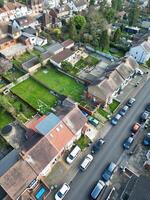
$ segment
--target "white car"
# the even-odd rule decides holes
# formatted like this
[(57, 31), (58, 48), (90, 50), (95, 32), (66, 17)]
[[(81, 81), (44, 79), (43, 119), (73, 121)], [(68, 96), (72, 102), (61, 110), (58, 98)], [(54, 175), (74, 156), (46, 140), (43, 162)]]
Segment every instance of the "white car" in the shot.
[(55, 200), (60, 200), (64, 199), (64, 198), (70, 189), (70, 186), (66, 183), (64, 183), (62, 187), (60, 189), (55, 195)]
[(80, 147), (76, 145), (69, 155), (67, 156), (66, 161), (68, 164), (72, 164), (72, 163), (76, 158), (80, 152), (82, 150), (79, 148)]
[(85, 158), (81, 164), (80, 169), (83, 171), (85, 171), (88, 167), (92, 161), (93, 160), (93, 156), (89, 154), (85, 157)]

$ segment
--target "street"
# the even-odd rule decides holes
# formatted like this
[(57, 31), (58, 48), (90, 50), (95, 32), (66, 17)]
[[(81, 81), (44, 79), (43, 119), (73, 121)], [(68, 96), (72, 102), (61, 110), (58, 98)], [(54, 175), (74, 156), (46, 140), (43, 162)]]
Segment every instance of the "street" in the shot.
[(130, 131), (132, 124), (138, 120), (140, 115), (144, 109), (146, 104), (150, 102), (150, 80), (148, 80), (140, 91), (135, 98), (136, 98), (136, 101), (132, 108), (128, 111), (127, 115), (122, 118), (119, 122), (117, 126), (111, 128), (111, 129), (108, 133), (105, 138), (106, 143), (100, 151), (95, 155), (94, 160), (89, 167), (86, 172), (81, 172), (79, 171), (75, 177), (70, 185), (71, 188), (69, 192), (66, 196), (65, 200), (86, 200), (90, 199), (88, 197), (92, 189), (98, 180), (101, 179), (101, 174), (107, 165), (112, 161), (116, 163), (120, 157), (123, 152), (122, 144), (125, 139), (126, 138), (130, 135), (131, 131)]

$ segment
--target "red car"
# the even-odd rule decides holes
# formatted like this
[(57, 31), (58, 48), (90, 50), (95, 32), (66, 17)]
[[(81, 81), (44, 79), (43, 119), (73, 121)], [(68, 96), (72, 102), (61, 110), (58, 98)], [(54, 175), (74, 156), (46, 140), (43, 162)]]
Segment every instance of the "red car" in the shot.
[(137, 133), (141, 126), (141, 124), (137, 123), (135, 123), (132, 127), (131, 131), (135, 134)]

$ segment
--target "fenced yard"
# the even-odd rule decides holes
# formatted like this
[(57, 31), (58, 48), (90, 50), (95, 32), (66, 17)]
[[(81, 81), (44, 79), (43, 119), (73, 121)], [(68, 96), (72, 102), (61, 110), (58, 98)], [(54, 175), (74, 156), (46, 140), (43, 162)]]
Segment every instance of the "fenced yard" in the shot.
[(17, 81), (15, 80), (22, 76), (25, 74), (17, 69), (17, 68), (14, 67), (8, 71), (4, 73), (3, 72), (3, 77), (10, 81), (10, 82)]
[(17, 95), (34, 108), (38, 111), (39, 111), (44, 114), (48, 112), (49, 112), (51, 107), (55, 107), (57, 101), (56, 97), (51, 94), (50, 93), (48, 90), (41, 85), (35, 81), (33, 79), (29, 78), (16, 86), (12, 88), (12, 92)]
[(84, 92), (84, 88), (83, 84), (77, 82), (72, 78), (58, 71), (54, 68), (53, 67), (49, 67), (49, 68), (42, 69), (33, 76), (43, 83), (53, 90), (54, 90), (59, 93), (69, 97), (74, 100), (78, 102), (80, 101), (82, 97)]
[(14, 120), (10, 114), (5, 111), (1, 106), (0, 109), (0, 128), (2, 128), (6, 125), (14, 121)]

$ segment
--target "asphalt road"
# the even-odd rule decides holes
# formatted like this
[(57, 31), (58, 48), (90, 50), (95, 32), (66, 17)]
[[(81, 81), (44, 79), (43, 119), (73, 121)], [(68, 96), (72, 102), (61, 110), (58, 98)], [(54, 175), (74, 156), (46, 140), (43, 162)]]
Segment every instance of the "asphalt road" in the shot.
[(128, 111), (127, 115), (122, 118), (119, 122), (117, 126), (111, 128), (111, 129), (107, 134), (105, 138), (106, 142), (106, 143), (100, 151), (95, 155), (94, 160), (89, 167), (86, 172), (78, 172), (77, 174), (70, 185), (71, 189), (70, 190), (66, 196), (65, 200), (87, 200), (89, 199), (89, 195), (92, 189), (98, 180), (101, 179), (101, 174), (107, 165), (112, 161), (116, 163), (120, 157), (123, 152), (122, 144), (125, 139), (130, 135), (130, 132), (132, 124), (138, 120), (140, 115), (144, 109), (146, 104), (150, 102), (150, 80), (148, 80), (145, 84), (144, 86), (137, 95), (136, 97), (136, 101), (132, 108)]

